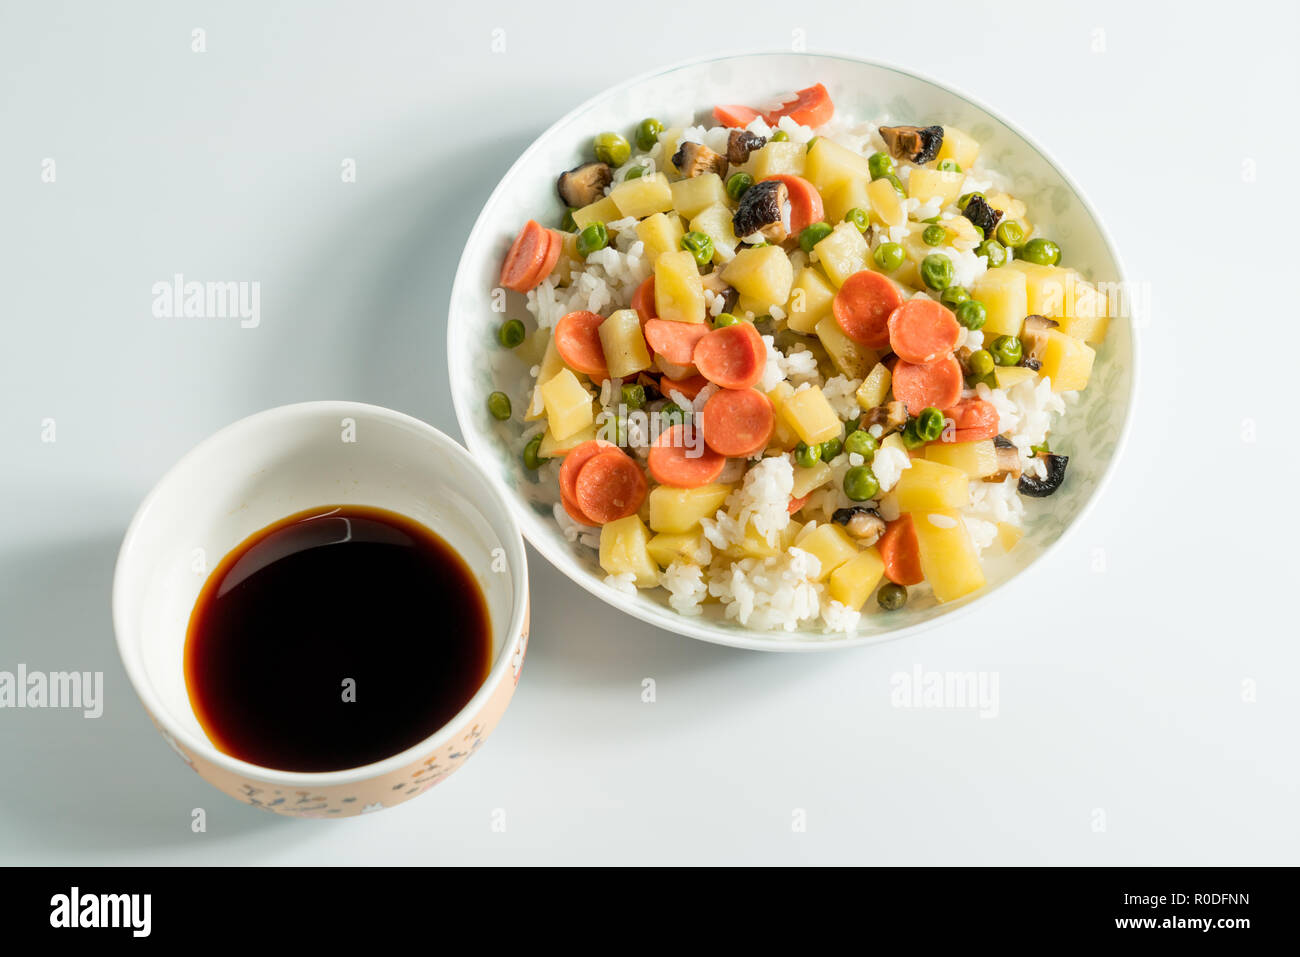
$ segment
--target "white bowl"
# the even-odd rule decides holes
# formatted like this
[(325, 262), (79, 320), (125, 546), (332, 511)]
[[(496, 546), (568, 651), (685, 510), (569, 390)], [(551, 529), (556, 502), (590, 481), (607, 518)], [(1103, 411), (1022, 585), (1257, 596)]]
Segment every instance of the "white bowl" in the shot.
[(592, 136), (606, 130), (629, 130), (644, 117), (706, 116), (715, 104), (754, 102), (822, 81), (830, 90), (838, 113), (876, 122), (952, 124), (970, 132), (982, 143), (982, 164), (1010, 177), (1014, 194), (1028, 204), (1034, 224), (1061, 244), (1067, 263), (1095, 281), (1123, 282), (1121, 264), (1100, 220), (1075, 183), (1023, 132), (968, 96), (903, 70), (867, 61), (831, 55), (769, 53), (697, 60), (624, 82), (581, 105), (550, 127), (521, 155), (488, 200), (466, 244), (449, 302), (448, 361), (455, 410), (468, 448), (507, 489), (525, 536), (551, 564), (591, 593), (642, 620), (669, 631), (727, 645), (762, 650), (809, 650), (851, 646), (906, 635), (949, 618), (989, 598), (1056, 544), (1100, 494), (1126, 436), (1135, 389), (1136, 353), (1131, 320), (1115, 319), (1099, 352), (1091, 384), (1053, 433), (1053, 446), (1070, 454), (1069, 477), (1062, 489), (1050, 498), (1028, 501), (1025, 537), (1009, 555), (985, 558), (986, 587), (961, 600), (941, 606), (923, 599), (889, 614), (864, 614), (856, 634), (825, 635), (821, 631), (759, 632), (724, 619), (716, 605), (702, 617), (685, 617), (671, 610), (661, 589), (626, 596), (607, 587), (593, 552), (567, 542), (548, 510), (527, 493), (534, 479), (519, 460), (519, 422), (499, 423), (486, 412), (486, 396), (494, 390), (506, 391), (518, 408), (526, 395), (528, 366), (495, 342), (494, 331), (508, 314), (533, 323), (515, 296), (506, 316), (491, 308), (505, 251), (526, 219), (558, 224), (564, 211), (554, 189), (556, 175), (586, 159)]

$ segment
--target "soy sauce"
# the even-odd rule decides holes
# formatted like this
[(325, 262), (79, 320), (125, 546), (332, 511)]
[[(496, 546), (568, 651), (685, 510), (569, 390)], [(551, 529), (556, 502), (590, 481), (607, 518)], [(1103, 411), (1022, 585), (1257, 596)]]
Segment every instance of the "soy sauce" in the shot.
[(319, 772), (353, 768), (395, 755), (434, 733), (462, 709), (486, 679), (491, 663), (491, 628), (485, 597), (467, 564), (445, 541), (423, 526), (397, 513), (370, 507), (328, 506), (294, 514), (250, 536), (221, 561), (203, 586), (190, 619), (184, 653), (185, 682), (195, 714), (213, 744), (224, 753), (264, 767), (288, 771)]

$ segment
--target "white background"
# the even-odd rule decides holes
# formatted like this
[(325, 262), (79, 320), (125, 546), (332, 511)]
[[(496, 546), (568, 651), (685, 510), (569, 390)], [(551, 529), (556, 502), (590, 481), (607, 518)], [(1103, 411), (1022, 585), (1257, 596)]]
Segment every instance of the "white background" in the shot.
[[(0, 711), (0, 861), (46, 863), (850, 862), (855, 863), (1297, 863), (1297, 630), (1288, 596), (1296, 589), (1296, 173), (1295, 4), (763, 3), (740, 5), (611, 3), (583, 15), (545, 4), (120, 4), (5, 3), (0, 25), (0, 669), (104, 670), (108, 705), (98, 721), (58, 711)], [(789, 49), (798, 30), (810, 49), (885, 59), (966, 90), (1031, 132), (1090, 194), (1135, 279), (1151, 283), (1154, 312), (1143, 334), (1136, 432), (1105, 497), (1068, 540), (1004, 598), (915, 639), (847, 653), (783, 656), (731, 651), (656, 631), (592, 600), (533, 554), (534, 635), (519, 692), (492, 740), (461, 773), (401, 808), (342, 822), (285, 821), (220, 796), (184, 767), (151, 729), (115, 657), (108, 593), (117, 544), (138, 501), (172, 461), (213, 430), (261, 408), (313, 398), (350, 398), (402, 409), (458, 436), (447, 389), (445, 308), (461, 246), (484, 199), (518, 153), (553, 120), (612, 82), (676, 60), (724, 50)], [(262, 326), (151, 317), (151, 284), (179, 272), (190, 278), (261, 281)], [(890, 675), (922, 668), (998, 674), (999, 715), (891, 707)], [(207, 809), (207, 833), (190, 832), (194, 807)], [(191, 52), (192, 29), (206, 29), (207, 53)], [(343, 159), (356, 159), (357, 182), (340, 182)], [(640, 700), (645, 677), (657, 681), (657, 703)], [(57, 182), (41, 183), (44, 159), (56, 160)], [(40, 441), (45, 418), (55, 419), (57, 442)]]

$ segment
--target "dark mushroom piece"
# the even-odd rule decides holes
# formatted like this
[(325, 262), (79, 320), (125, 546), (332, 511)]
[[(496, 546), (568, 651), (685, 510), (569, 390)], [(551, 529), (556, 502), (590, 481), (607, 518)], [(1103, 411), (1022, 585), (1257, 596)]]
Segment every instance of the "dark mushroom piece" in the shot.
[(842, 508), (835, 511), (832, 516), (832, 521), (844, 527), (846, 532), (864, 546), (870, 546), (877, 542), (886, 529), (886, 524), (877, 511), (873, 508), (862, 506), (855, 506), (848, 508)]
[(727, 157), (697, 143), (683, 142), (671, 161), (685, 178), (691, 178), (705, 173), (712, 172), (725, 177), (728, 167)]
[[(987, 476), (982, 480), (992, 483), (1000, 483), (1009, 477), (1019, 479), (1022, 473), (1022, 467), (1019, 451), (1010, 443), (1000, 437), (995, 437), (995, 448), (997, 471)], [(998, 444), (1000, 439), (1005, 445)]]
[(643, 372), (638, 374), (637, 383), (641, 385), (645, 391), (646, 401), (652, 401), (662, 398), (662, 394), (659, 390), (659, 380)]
[(588, 162), (580, 165), (562, 174), (557, 181), (557, 190), (562, 201), (569, 207), (582, 208), (598, 201), (604, 196), (604, 189), (612, 183), (613, 172), (610, 166), (602, 162)]
[(1046, 332), (1059, 326), (1058, 321), (1036, 314), (1026, 316), (1020, 338), (1023, 350), (1021, 364), (1035, 369), (1039, 368), (1046, 355), (1049, 339)]
[(1045, 497), (1051, 495), (1060, 487), (1064, 480), (1069, 459), (1068, 456), (1047, 452), (1040, 452), (1034, 457), (1045, 462), (1047, 474), (1045, 478), (1038, 478), (1025, 474), (1020, 477), (1017, 490), (1023, 495), (1034, 497)]
[(914, 126), (901, 126), (893, 127), (881, 126), (878, 130), (894, 158), (906, 159), (918, 165), (934, 160), (942, 144), (944, 132), (941, 126), (918, 127)]
[(784, 241), (788, 235), (788, 229), (785, 224), (788, 220), (789, 193), (785, 184), (778, 180), (766, 180), (753, 184), (742, 196), (737, 209), (733, 216), (733, 232), (742, 240), (758, 232), (773, 245)]
[(766, 138), (745, 130), (738, 129), (730, 131), (726, 157), (731, 165), (740, 165), (748, 161), (751, 152), (764, 146), (767, 142)]
[(880, 426), (882, 430), (879, 437), (901, 430), (907, 425), (908, 413), (905, 404), (901, 401), (895, 400), (869, 410), (860, 417), (860, 428), (869, 431), (872, 426)]
[(1003, 215), (1002, 211), (994, 208), (980, 195), (972, 195), (962, 212), (966, 218), (981, 229), (986, 239), (994, 239), (996, 228)]

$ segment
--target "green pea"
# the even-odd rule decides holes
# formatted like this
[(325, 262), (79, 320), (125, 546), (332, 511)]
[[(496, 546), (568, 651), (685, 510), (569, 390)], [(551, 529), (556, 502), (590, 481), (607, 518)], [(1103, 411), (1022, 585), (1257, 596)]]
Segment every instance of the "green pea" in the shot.
[(487, 401), (488, 410), (494, 418), (504, 421), (509, 419), (511, 415), (511, 403), (509, 398), (504, 392), (496, 391), (490, 394)]
[(995, 240), (986, 240), (978, 245), (975, 250), (975, 254), (986, 257), (988, 268), (996, 268), (1005, 264), (1007, 257), (1005, 246)]
[(613, 167), (618, 167), (624, 164), (629, 159), (631, 152), (630, 143), (622, 136), (613, 132), (605, 132), (596, 136), (593, 143), (596, 159)]
[(685, 411), (674, 403), (669, 403), (660, 410), (660, 414), (664, 422), (668, 424), (680, 424), (685, 422)]
[(1024, 230), (1020, 223), (1014, 220), (1004, 220), (998, 226), (995, 234), (998, 241), (1008, 248), (1020, 248), (1024, 243)]
[(954, 310), (963, 302), (969, 301), (971, 297), (969, 291), (964, 287), (955, 285), (951, 285), (944, 289), (941, 293), (939, 298), (940, 302)]
[(976, 380), (982, 379), (994, 371), (995, 361), (991, 353), (985, 349), (980, 349), (971, 353), (968, 359), (968, 363), (971, 375)]
[(712, 239), (705, 233), (698, 231), (692, 231), (685, 234), (680, 242), (681, 248), (691, 252), (698, 265), (705, 266), (711, 262), (714, 254), (714, 245)]
[(775, 130), (768, 139), (772, 142), (784, 142), (789, 140), (789, 136), (787, 132), (783, 130)]
[(857, 501), (865, 501), (875, 498), (880, 492), (880, 486), (878, 481), (869, 467), (864, 465), (850, 468), (845, 474), (843, 482), (844, 493), (852, 500)]
[(907, 590), (905, 586), (892, 582), (887, 582), (879, 587), (877, 594), (877, 601), (881, 608), (888, 611), (897, 610), (906, 604), (908, 596)]
[(664, 129), (662, 122), (655, 118), (646, 118), (637, 126), (635, 137), (638, 148), (645, 152), (653, 148)]
[(910, 450), (917, 448), (925, 444), (925, 440), (919, 435), (917, 428), (917, 419), (912, 419), (907, 424), (901, 434), (902, 440), (906, 448)]
[(647, 167), (643, 163), (629, 168), (625, 174), (624, 181), (634, 180), (640, 178), (645, 174)]
[(953, 273), (952, 261), (946, 256), (939, 254), (932, 254), (925, 257), (921, 264), (921, 275), (926, 287), (938, 291), (945, 289), (952, 283)]
[(990, 351), (997, 365), (1006, 366), (1015, 366), (1020, 362), (1023, 352), (1021, 341), (1016, 336), (1000, 336), (992, 344)]
[(946, 159), (939, 162), (938, 167), (939, 171), (955, 172), (962, 173), (962, 167), (955, 161), (950, 159)]
[(814, 246), (832, 232), (832, 227), (824, 222), (818, 222), (810, 225), (801, 231), (799, 238), (799, 245), (804, 252), (812, 252)]
[(966, 193), (961, 195), (958, 200), (958, 209), (964, 211), (971, 199), (977, 197), (984, 199), (985, 197), (982, 192), (975, 191), (975, 192)]
[(513, 349), (522, 343), (526, 336), (526, 330), (523, 322), (517, 319), (510, 319), (499, 327), (497, 335), (499, 341), (503, 347)]
[(882, 178), (890, 182), (901, 198), (906, 198), (906, 192), (899, 177), (891, 172), (880, 178)]
[(739, 323), (741, 319), (733, 314), (724, 312), (713, 319), (713, 324), (714, 328), (721, 328)]
[(942, 435), (945, 419), (943, 412), (935, 407), (926, 407), (917, 418), (916, 434), (926, 442), (935, 441)]
[(560, 229), (565, 232), (577, 232), (578, 228), (573, 216), (575, 209), (571, 207), (566, 210), (566, 213), (561, 222)]
[(844, 217), (844, 221), (852, 224), (861, 232), (865, 233), (869, 226), (869, 214), (859, 207), (854, 207), (847, 211)]
[(605, 225), (600, 222), (592, 222), (582, 229), (577, 238), (577, 251), (584, 259), (592, 253), (604, 248), (608, 245), (608, 235)]
[(922, 234), (922, 239), (925, 244), (933, 247), (942, 245), (946, 241), (947, 235), (947, 231), (944, 227), (937, 225), (928, 225)]
[(869, 174), (873, 181), (894, 172), (895, 168), (893, 160), (889, 154), (882, 152), (875, 152), (868, 157)]
[(810, 151), (816, 141), (817, 141), (818, 137), (814, 136), (806, 143), (806, 150)]
[(964, 327), (971, 330), (979, 330), (984, 324), (987, 317), (987, 311), (985, 305), (973, 299), (960, 303), (955, 311), (958, 322)]
[(815, 445), (810, 446), (804, 442), (800, 441), (795, 448), (795, 459), (798, 465), (805, 468), (810, 468), (816, 465), (821, 459), (821, 445)]
[(936, 224), (940, 223), (942, 217), (940, 213), (920, 221), (926, 224)]
[(1055, 242), (1042, 238), (1033, 238), (1024, 243), (1019, 255), (1021, 259), (1040, 265), (1056, 265), (1060, 260), (1060, 248)]
[(1049, 443), (1045, 438), (1044, 442), (1039, 445), (1031, 446), (1031, 451), (1036, 454), (1045, 454), (1051, 452)]
[(844, 441), (844, 451), (850, 454), (859, 454), (868, 462), (872, 460), (878, 448), (878, 441), (869, 431), (858, 429), (850, 433)]
[(622, 404), (629, 409), (635, 410), (643, 407), (646, 400), (646, 394), (643, 386), (636, 383), (631, 383), (622, 385), (621, 392)]
[(754, 181), (752, 176), (743, 172), (739, 172), (734, 174), (727, 180), (726, 187), (727, 194), (732, 200), (739, 201), (745, 192), (752, 186)]
[(822, 461), (829, 462), (841, 454), (843, 447), (843, 441), (839, 438), (832, 438), (821, 443), (820, 450), (820, 457)]
[(543, 435), (539, 434), (531, 439), (527, 444), (523, 452), (522, 457), (525, 467), (531, 470), (537, 470), (541, 465), (544, 460), (539, 453), (541, 444), (543, 439)]
[(873, 261), (883, 272), (893, 272), (902, 266), (906, 256), (904, 248), (900, 244), (886, 242), (879, 245), (873, 253)]

